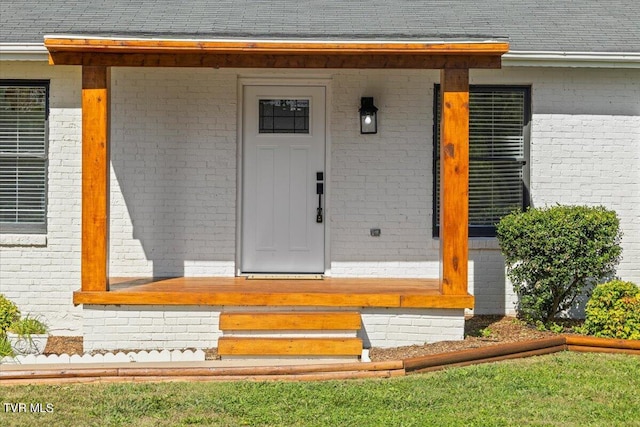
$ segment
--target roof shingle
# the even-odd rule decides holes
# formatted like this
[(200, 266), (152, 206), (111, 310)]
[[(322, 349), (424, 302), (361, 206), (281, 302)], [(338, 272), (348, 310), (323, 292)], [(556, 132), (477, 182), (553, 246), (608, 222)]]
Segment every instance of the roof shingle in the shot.
[(40, 43), (45, 34), (71, 34), (82, 35), (171, 38), (197, 38), (314, 39), (329, 40), (350, 39), (393, 40), (410, 39), (489, 38), (508, 37), (512, 51), (608, 52), (640, 52), (640, 0), (573, 0), (369, 0), (365, 1), (343, 0), (165, 0), (49, 0), (45, 2), (28, 0), (3, 0), (0, 4), (0, 43)]

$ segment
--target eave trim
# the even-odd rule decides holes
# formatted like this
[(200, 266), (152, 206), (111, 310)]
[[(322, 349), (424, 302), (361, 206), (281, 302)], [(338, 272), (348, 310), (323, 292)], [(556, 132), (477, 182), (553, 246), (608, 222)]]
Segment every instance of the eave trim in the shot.
[(12, 43), (0, 43), (0, 61), (46, 61), (48, 57), (48, 51), (42, 43), (24, 43), (20, 44)]
[(640, 52), (573, 52), (551, 51), (510, 51), (502, 57), (503, 67), (570, 67), (593, 68), (640, 68)]
[[(504, 67), (567, 67), (590, 68), (640, 68), (640, 52), (581, 52), (559, 51), (508, 51), (502, 57), (502, 63)], [(47, 61), (49, 49), (42, 43), (0, 43), (0, 61)], [(419, 42), (411, 41), (402, 42), (396, 41), (357, 41), (361, 45), (373, 47), (372, 44), (386, 44), (390, 48), (396, 45), (414, 44)], [(45, 36), (53, 41), (61, 38), (77, 40), (87, 39), (69, 35), (60, 36)], [(97, 37), (91, 40), (137, 40), (128, 38), (114, 38), (110, 39)], [(275, 44), (284, 43), (294, 43), (298, 41), (272, 40), (268, 41)], [(326, 42), (318, 41), (306, 41), (300, 41), (311, 45), (319, 45)], [(195, 40), (186, 39), (174, 41), (199, 43), (207, 40)], [(422, 41), (421, 43), (429, 43), (434, 46), (445, 43), (436, 41)], [(473, 41), (477, 44), (492, 43), (496, 41), (488, 40), (484, 42)], [(232, 41), (236, 42), (252, 43), (250, 39)], [(448, 42), (451, 46), (470, 42)], [(333, 43), (357, 43), (353, 40), (341, 42), (330, 42)], [(232, 40), (221, 39), (216, 42), (224, 42)], [(162, 40), (160, 39), (143, 39), (147, 40)], [(435, 54), (432, 50), (428, 54)]]
[(375, 54), (450, 55), (481, 55), (498, 56), (507, 52), (509, 47), (508, 43), (494, 40), (472, 41), (416, 41), (412, 40), (398, 41), (364, 41), (356, 40), (334, 41), (304, 40), (267, 40), (233, 39), (200, 40), (182, 39), (156, 39), (116, 38), (55, 35), (46, 35), (44, 39), (44, 45), (50, 53), (62, 52), (77, 53), (208, 53), (217, 54), (245, 54), (255, 53), (279, 55), (295, 54), (314, 55), (350, 55)]

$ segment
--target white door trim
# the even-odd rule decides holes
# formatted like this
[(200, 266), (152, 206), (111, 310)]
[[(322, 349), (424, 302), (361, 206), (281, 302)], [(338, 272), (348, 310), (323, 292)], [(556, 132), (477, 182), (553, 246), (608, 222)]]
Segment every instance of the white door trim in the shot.
[(237, 82), (237, 134), (236, 145), (237, 149), (236, 164), (236, 241), (235, 271), (237, 276), (248, 275), (242, 272), (242, 254), (243, 180), (244, 112), (244, 90), (246, 86), (320, 86), (325, 88), (325, 156), (324, 205), (325, 223), (324, 231), (325, 235), (324, 276), (331, 276), (330, 226), (331, 192), (331, 146), (332, 142), (331, 133), (331, 107), (332, 103), (331, 78), (325, 77), (314, 77), (310, 76), (304, 77), (245, 77), (239, 76)]

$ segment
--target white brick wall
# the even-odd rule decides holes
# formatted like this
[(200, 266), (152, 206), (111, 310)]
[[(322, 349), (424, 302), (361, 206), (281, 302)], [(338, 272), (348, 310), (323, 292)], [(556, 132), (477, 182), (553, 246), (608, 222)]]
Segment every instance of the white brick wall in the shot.
[(566, 204), (603, 205), (618, 212), (623, 233), (623, 258), (617, 274), (624, 279), (640, 283), (640, 101), (640, 69), (527, 69), (507, 68), (498, 72), (478, 71), (472, 73), (472, 83), (519, 84), (532, 84), (533, 114), (531, 136), (531, 194), (533, 205), (539, 207)]
[(377, 347), (394, 347), (412, 345), (419, 345), (438, 341), (453, 340), (461, 340), (464, 336), (464, 309), (455, 310), (415, 309), (408, 310), (376, 308), (362, 308), (361, 313), (363, 327), (361, 333), (364, 348)]
[(115, 68), (112, 73), (111, 189), (110, 258), (110, 275), (115, 276), (229, 276), (235, 274), (236, 166), (236, 121), (237, 101), (235, 73), (205, 69), (161, 69), (147, 68), (129, 69)]
[(48, 185), (47, 235), (12, 235), (0, 234), (0, 291), (16, 303), (24, 314), (43, 316), (50, 325), (51, 332), (56, 335), (79, 335), (81, 330), (82, 308), (72, 306), (72, 291), (79, 289), (80, 265), (80, 184), (81, 146), (80, 69), (76, 67), (50, 67), (46, 63), (32, 62), (25, 63), (3, 62), (0, 68), (0, 79), (50, 79), (50, 93)]
[[(515, 309), (513, 293), (510, 285), (505, 285), (505, 267), (504, 260), (500, 252), (496, 239), (483, 239), (485, 244), (485, 248), (472, 250), (470, 252), (469, 275), (469, 290), (475, 297), (475, 309), (469, 312), (477, 314), (502, 314), (515, 315)], [(477, 244), (480, 239), (474, 239), (473, 243)]]
[[(114, 276), (169, 275), (233, 275), (236, 255), (237, 73), (231, 69), (113, 69), (110, 273)], [(332, 78), (329, 111), (331, 144), (329, 191), (331, 275), (338, 276), (436, 277), (438, 273), (438, 241), (431, 238), (432, 206), (432, 121), (433, 85), (438, 79), (438, 71), (330, 71), (322, 74)], [(532, 199), (535, 207), (559, 203), (602, 204), (619, 212), (623, 233), (624, 258), (618, 271), (622, 278), (640, 283), (640, 70), (558, 69), (507, 68), (500, 71), (472, 71), (473, 84), (531, 84), (533, 100), (531, 182)], [(55, 334), (80, 334), (83, 310), (71, 306), (72, 291), (79, 288), (80, 232), (80, 71), (78, 67), (53, 67), (39, 63), (4, 62), (0, 68), (0, 78), (51, 79), (51, 96), (48, 233), (41, 237), (0, 236), (0, 290), (19, 303), (23, 311), (46, 316)], [(470, 288), (476, 296), (476, 313), (512, 312), (513, 294), (505, 285), (504, 267), (494, 239), (472, 239), (469, 270)], [(357, 110), (361, 96), (374, 96), (379, 110), (379, 134), (359, 135)], [(299, 75), (295, 70), (284, 73), (251, 70), (251, 76)], [(368, 234), (372, 226), (383, 230), (377, 239)], [(126, 337), (117, 341), (124, 346)]]
[(220, 307), (200, 306), (86, 306), (83, 311), (84, 319), (83, 331), (85, 351), (102, 350), (127, 350), (141, 349), (150, 350), (157, 349), (212, 348), (217, 346), (217, 341), (221, 334), (219, 330), (219, 319)]
[[(335, 276), (433, 277), (438, 275), (439, 242), (431, 237), (432, 209), (432, 87), (438, 80), (437, 72), (347, 71), (333, 77), (331, 198), (332, 254), (331, 274)], [(622, 278), (640, 283), (640, 106), (640, 70), (560, 69), (507, 68), (499, 71), (471, 71), (471, 84), (515, 84), (532, 86), (533, 116), (531, 130), (531, 193), (533, 205), (574, 204), (603, 205), (617, 212), (621, 220), (624, 253), (618, 272)], [(505, 283), (503, 260), (495, 239), (470, 239), (469, 289), (476, 295), (476, 313), (514, 313), (514, 296), (510, 285)], [(357, 125), (357, 102), (361, 96), (373, 96), (379, 109), (379, 133), (375, 135), (359, 135)], [(381, 237), (369, 237), (371, 227), (381, 228)]]
[[(333, 101), (331, 116), (332, 143), (330, 180), (331, 204), (331, 274), (335, 276), (436, 277), (438, 273), (438, 250), (431, 245), (432, 155), (431, 137), (433, 84), (438, 77), (438, 72), (395, 71), (341, 71), (334, 76), (332, 81)], [(361, 135), (359, 131), (359, 104), (361, 96), (372, 96), (378, 109), (378, 135)], [(370, 237), (370, 228), (381, 228), (381, 237)]]
[[(87, 306), (84, 311), (84, 351), (102, 350), (155, 349), (211, 348), (217, 346), (217, 340), (222, 335), (218, 328), (221, 307), (175, 306)], [(464, 310), (429, 310), (417, 309), (409, 310), (361, 308), (362, 328), (358, 334), (363, 340), (363, 348), (378, 347), (395, 347), (447, 340), (461, 340), (464, 335)], [(244, 308), (229, 307), (224, 310), (244, 310)], [(282, 311), (285, 307), (277, 307), (277, 311)], [(315, 310), (308, 306), (305, 310)]]

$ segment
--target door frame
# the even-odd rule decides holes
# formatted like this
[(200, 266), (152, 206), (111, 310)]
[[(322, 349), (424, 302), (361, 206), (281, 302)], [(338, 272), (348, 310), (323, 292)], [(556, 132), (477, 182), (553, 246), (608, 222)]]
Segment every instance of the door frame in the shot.
[(330, 239), (330, 223), (329, 219), (331, 187), (330, 183), (331, 159), (331, 136), (330, 125), (331, 121), (330, 114), (332, 102), (331, 89), (331, 78), (327, 76), (307, 77), (264, 77), (239, 76), (237, 83), (237, 135), (236, 200), (236, 245), (235, 268), (236, 276), (246, 276), (250, 274), (242, 271), (243, 200), (244, 184), (243, 179), (244, 133), (244, 98), (245, 86), (312, 86), (325, 88), (325, 154), (324, 204), (323, 208), (325, 216), (324, 239), (324, 276), (331, 276)]

